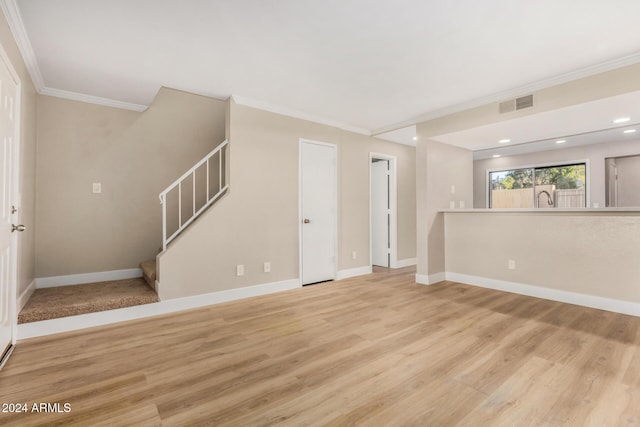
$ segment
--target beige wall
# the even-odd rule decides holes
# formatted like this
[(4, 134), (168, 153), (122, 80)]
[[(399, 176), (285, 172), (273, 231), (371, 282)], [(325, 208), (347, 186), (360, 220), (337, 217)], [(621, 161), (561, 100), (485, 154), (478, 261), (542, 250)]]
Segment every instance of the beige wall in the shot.
[[(339, 169), (338, 270), (369, 266), (369, 152), (389, 154), (398, 157), (398, 254), (400, 258), (413, 258), (415, 254), (415, 177), (414, 148), (347, 132), (331, 127), (231, 103), (230, 118), (230, 191), (223, 199), (201, 217), (188, 232), (179, 237), (160, 257), (160, 298), (167, 299), (299, 278), (298, 194), (299, 138), (337, 144)], [(245, 264), (245, 276), (235, 277), (236, 264)], [(264, 273), (261, 268), (266, 261), (271, 262), (271, 273)], [(358, 252), (357, 260), (350, 259), (352, 251)]]
[[(461, 213), (446, 213), (446, 272), (473, 276), (628, 301), (640, 302), (640, 265), (637, 261), (640, 257), (640, 216), (636, 213), (532, 213), (482, 212)], [(509, 258), (517, 263), (515, 271), (507, 269)]]
[(473, 208), (487, 208), (487, 170), (502, 170), (527, 166), (564, 162), (568, 162), (584, 160), (588, 161), (589, 169), (588, 190), (591, 207), (596, 204), (600, 207), (605, 207), (605, 193), (606, 189), (605, 176), (605, 158), (640, 154), (640, 140), (621, 141), (575, 147), (571, 148), (545, 151), (514, 156), (508, 156), (474, 161), (474, 199)]
[(471, 151), (429, 140), (424, 136), (428, 133), (422, 130), (422, 125), (417, 125), (418, 138), (416, 159), (417, 193), (417, 214), (418, 222), (417, 236), (418, 240), (417, 275), (424, 276), (420, 282), (436, 280), (433, 275), (445, 272), (444, 243), (444, 224), (443, 215), (437, 211), (443, 209), (449, 209), (453, 201), (457, 209), (462, 201), (465, 208), (470, 208), (473, 201), (473, 160)]
[(21, 294), (35, 278), (35, 240), (36, 232), (35, 209), (35, 166), (36, 144), (36, 92), (28, 72), (3, 14), (0, 13), (0, 43), (7, 54), (12, 65), (18, 74), (21, 81), (21, 110), (20, 114), (21, 122), (20, 157), (20, 184), (18, 222), (24, 224), (27, 228), (18, 238), (18, 272), (17, 295)]
[[(142, 113), (45, 96), (38, 96), (37, 206), (36, 276), (43, 277), (136, 268), (139, 262), (156, 256), (161, 245), (161, 209), (158, 193), (225, 138), (226, 103), (222, 101), (162, 87), (149, 109)], [(102, 182), (102, 194), (92, 194), (92, 182)]]

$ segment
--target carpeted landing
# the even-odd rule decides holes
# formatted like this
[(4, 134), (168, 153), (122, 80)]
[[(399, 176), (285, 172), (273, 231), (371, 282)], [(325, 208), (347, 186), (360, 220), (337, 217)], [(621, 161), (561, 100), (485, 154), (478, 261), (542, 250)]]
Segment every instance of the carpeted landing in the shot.
[(158, 296), (147, 284), (143, 278), (137, 278), (69, 286), (36, 289), (18, 317), (18, 324), (83, 314), (158, 302)]

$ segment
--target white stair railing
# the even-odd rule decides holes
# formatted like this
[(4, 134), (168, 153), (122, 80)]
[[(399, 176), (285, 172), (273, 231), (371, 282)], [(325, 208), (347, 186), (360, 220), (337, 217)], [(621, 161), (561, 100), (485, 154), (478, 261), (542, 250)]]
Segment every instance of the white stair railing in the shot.
[[(229, 144), (226, 140), (213, 150), (159, 194), (159, 196), (162, 208), (163, 250), (166, 250), (168, 244), (175, 238), (212, 204), (228, 189), (228, 184), (225, 182), (223, 174), (223, 161), (224, 153), (223, 149)], [(177, 188), (177, 229), (168, 236), (168, 221), (167, 216), (168, 212), (167, 195)], [(203, 205), (196, 209), (196, 181), (196, 171), (202, 167), (206, 168), (206, 196)], [(183, 182), (190, 178), (192, 182), (191, 195), (192, 199), (190, 213), (183, 219)], [(217, 188), (210, 188), (210, 172), (212, 160), (217, 153), (218, 155), (217, 163), (218, 169), (218, 184)], [(213, 189), (217, 192), (212, 195), (210, 194)]]

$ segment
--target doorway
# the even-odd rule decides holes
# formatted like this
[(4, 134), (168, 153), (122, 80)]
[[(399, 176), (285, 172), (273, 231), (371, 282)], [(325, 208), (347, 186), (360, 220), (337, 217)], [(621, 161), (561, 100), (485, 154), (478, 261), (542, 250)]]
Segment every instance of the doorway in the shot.
[(18, 192), (19, 126), (19, 106), (20, 82), (3, 49), (0, 48), (0, 198), (0, 367), (4, 364), (10, 353), (15, 342), (16, 313), (17, 249), (17, 233), (13, 232), (22, 230), (12, 225), (17, 222), (18, 215), (16, 199)]
[(335, 145), (306, 140), (300, 140), (300, 169), (299, 173), (300, 203), (300, 275), (302, 285), (306, 285), (335, 279), (336, 275), (337, 245), (337, 150)]
[(397, 238), (397, 220), (396, 211), (397, 207), (396, 184), (396, 157), (378, 153), (370, 153), (370, 243), (370, 257), (372, 265), (389, 268), (397, 268), (396, 246)]
[(635, 207), (640, 206), (640, 195), (638, 191), (640, 183), (640, 155), (630, 155), (605, 159), (605, 185), (606, 191), (605, 195), (606, 207)]

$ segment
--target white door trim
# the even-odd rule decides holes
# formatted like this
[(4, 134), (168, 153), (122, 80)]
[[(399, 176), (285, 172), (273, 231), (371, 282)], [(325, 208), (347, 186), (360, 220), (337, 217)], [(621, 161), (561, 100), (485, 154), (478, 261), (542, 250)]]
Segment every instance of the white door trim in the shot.
[(329, 147), (333, 149), (335, 153), (335, 166), (334, 170), (335, 174), (334, 203), (335, 208), (333, 216), (334, 230), (334, 255), (335, 259), (334, 264), (333, 281), (337, 276), (339, 256), (338, 255), (338, 213), (339, 207), (338, 203), (339, 199), (338, 195), (339, 159), (337, 144), (323, 142), (302, 138), (300, 138), (298, 148), (299, 159), (298, 178), (298, 194), (299, 198), (298, 202), (298, 219), (299, 261), (299, 277), (300, 285), (303, 286), (303, 258), (302, 254), (303, 250), (302, 241), (303, 210), (302, 201), (302, 144), (314, 144)]
[(389, 194), (390, 202), (390, 263), (389, 264), (390, 268), (398, 268), (397, 249), (397, 157), (381, 153), (370, 152), (368, 160), (369, 180), (369, 263), (371, 267), (373, 266), (372, 259), (372, 231), (371, 200), (371, 165), (373, 159), (389, 160), (390, 178)]
[[(0, 60), (3, 61), (12, 77), (16, 83), (16, 96), (14, 108), (14, 141), (12, 153), (12, 170), (11, 200), (13, 205), (17, 207), (18, 211), (14, 216), (13, 220), (16, 224), (20, 223), (22, 209), (19, 178), (20, 174), (21, 132), (21, 118), (22, 82), (3, 46), (0, 44)], [(11, 250), (13, 255), (11, 261), (9, 287), (9, 304), (10, 310), (9, 317), (13, 323), (12, 326), (12, 344), (15, 345), (17, 337), (17, 293), (19, 245), (18, 238), (19, 233), (12, 233)]]

